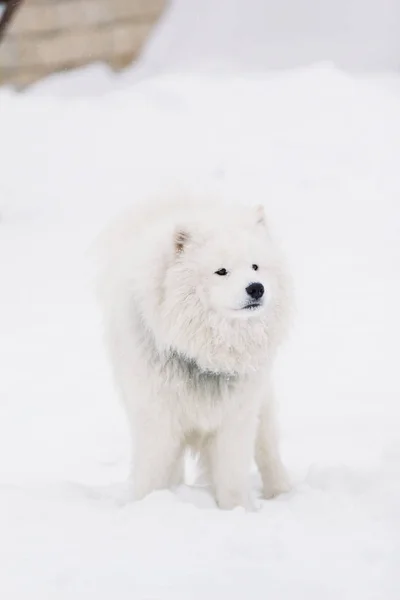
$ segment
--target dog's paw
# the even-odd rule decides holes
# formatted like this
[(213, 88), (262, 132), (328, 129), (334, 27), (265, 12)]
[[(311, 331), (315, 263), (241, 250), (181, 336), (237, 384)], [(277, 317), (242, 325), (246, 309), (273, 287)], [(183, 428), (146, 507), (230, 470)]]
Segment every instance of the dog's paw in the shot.
[(263, 499), (271, 499), (283, 494), (290, 492), (292, 486), (291, 485), (289, 479), (285, 476), (268, 483), (268, 485), (264, 485), (263, 494)]
[(217, 497), (217, 503), (220, 509), (225, 510), (231, 510), (241, 508), (247, 511), (251, 512), (255, 510), (255, 506), (253, 501), (250, 496), (246, 494), (229, 492), (230, 493), (219, 493)]

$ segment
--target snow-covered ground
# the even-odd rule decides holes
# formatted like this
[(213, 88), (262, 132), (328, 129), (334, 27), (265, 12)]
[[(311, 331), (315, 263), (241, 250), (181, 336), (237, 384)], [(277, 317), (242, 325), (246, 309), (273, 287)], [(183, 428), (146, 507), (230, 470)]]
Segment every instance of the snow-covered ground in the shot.
[[(24, 96), (0, 92), (0, 367), (0, 597), (9, 600), (89, 600), (226, 600), (289, 600), (398, 600), (400, 592), (400, 387), (399, 364), (400, 309), (400, 78), (394, 76), (349, 76), (326, 64), (285, 73), (221, 76), (164, 75), (129, 83), (127, 75), (116, 79), (100, 67), (53, 79)], [(297, 312), (293, 333), (277, 364), (276, 385), (280, 401), (283, 451), (294, 485), (292, 493), (264, 503), (258, 513), (218, 511), (207, 490), (189, 487), (159, 492), (136, 504), (126, 501), (123, 484), (128, 465), (128, 436), (102, 347), (100, 320), (90, 287), (92, 270), (86, 249), (111, 214), (172, 182), (196, 188), (210, 186), (226, 194), (264, 203), (291, 264), (296, 286)]]

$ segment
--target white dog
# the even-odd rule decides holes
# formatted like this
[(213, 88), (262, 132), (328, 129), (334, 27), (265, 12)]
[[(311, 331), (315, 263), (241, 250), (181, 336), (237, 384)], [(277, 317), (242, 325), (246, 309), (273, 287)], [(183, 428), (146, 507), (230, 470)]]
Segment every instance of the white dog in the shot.
[(194, 206), (183, 202), (155, 203), (124, 218), (105, 238), (106, 260), (99, 277), (99, 293), (105, 319), (106, 338), (116, 380), (125, 404), (132, 433), (133, 456), (132, 470), (135, 498), (140, 499), (154, 490), (178, 484), (182, 481), (185, 449), (189, 447), (198, 453), (202, 467), (208, 474), (218, 505), (225, 509), (250, 505), (249, 475), (254, 456), (262, 477), (265, 497), (270, 497), (289, 489), (278, 451), (271, 385), (271, 370), (277, 347), (283, 339), (287, 324), (290, 295), (281, 259), (269, 235), (262, 207), (248, 208), (219, 204)]

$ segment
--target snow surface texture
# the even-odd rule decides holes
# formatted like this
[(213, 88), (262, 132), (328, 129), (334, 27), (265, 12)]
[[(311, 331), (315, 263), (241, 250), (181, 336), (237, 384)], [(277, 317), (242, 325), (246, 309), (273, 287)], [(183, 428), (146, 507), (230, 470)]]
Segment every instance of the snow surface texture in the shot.
[[(129, 86), (98, 68), (46, 82), (25, 97), (1, 92), (0, 278), (0, 597), (9, 600), (89, 600), (226, 600), (288, 600), (398, 600), (400, 592), (400, 378), (398, 374), (400, 327), (400, 90), (397, 76), (356, 78), (323, 66), (272, 76), (195, 77), (166, 75)], [(101, 342), (100, 319), (90, 288), (92, 269), (86, 250), (101, 227), (116, 211), (169, 183), (172, 175), (195, 189), (204, 185), (255, 203), (263, 202), (288, 256), (296, 282), (297, 310), (294, 332), (279, 358), (276, 374), (284, 457), (294, 482), (293, 492), (262, 504), (258, 513), (218, 511), (207, 489), (182, 486), (179, 490), (156, 492), (140, 503), (130, 503), (123, 483), (128, 471), (129, 439)], [(254, 491), (260, 483), (254, 473)]]

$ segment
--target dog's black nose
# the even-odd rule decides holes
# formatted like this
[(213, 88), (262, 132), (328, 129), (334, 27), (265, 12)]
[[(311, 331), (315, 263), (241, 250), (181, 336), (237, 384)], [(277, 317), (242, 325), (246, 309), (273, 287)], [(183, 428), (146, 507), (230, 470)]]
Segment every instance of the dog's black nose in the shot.
[(251, 283), (246, 289), (247, 294), (253, 299), (255, 300), (259, 300), (264, 294), (264, 286), (260, 283)]

